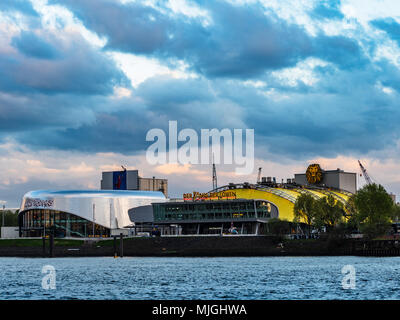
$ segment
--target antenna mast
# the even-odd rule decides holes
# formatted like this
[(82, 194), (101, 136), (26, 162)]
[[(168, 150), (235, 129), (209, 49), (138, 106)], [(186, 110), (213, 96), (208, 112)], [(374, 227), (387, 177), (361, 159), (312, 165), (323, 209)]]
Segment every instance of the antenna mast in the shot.
[(213, 190), (217, 189), (217, 180), (216, 167), (214, 161), (214, 154), (213, 156), (213, 164), (212, 169), (213, 167), (212, 172), (212, 180)]

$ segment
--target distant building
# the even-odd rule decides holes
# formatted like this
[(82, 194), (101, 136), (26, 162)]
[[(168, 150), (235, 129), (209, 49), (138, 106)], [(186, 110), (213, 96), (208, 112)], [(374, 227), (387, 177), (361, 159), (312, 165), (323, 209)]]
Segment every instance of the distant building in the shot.
[(389, 194), (392, 199), (395, 204), (396, 202), (396, 195), (392, 193)]
[(137, 170), (124, 170), (122, 171), (102, 172), (101, 190), (131, 190), (154, 191), (159, 191), (163, 192), (166, 197), (168, 196), (168, 179), (148, 178), (144, 178), (140, 177)]
[(308, 168), (306, 173), (295, 174), (294, 182), (299, 185), (314, 187), (334, 188), (335, 189), (344, 190), (352, 193), (356, 193), (357, 187), (356, 183), (357, 177), (357, 173), (345, 172), (339, 168), (335, 170), (322, 170), (318, 164), (311, 164)]

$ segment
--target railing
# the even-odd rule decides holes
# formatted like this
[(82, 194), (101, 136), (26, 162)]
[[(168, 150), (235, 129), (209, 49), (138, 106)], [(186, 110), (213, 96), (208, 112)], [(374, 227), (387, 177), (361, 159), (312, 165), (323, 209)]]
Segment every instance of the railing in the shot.
[(333, 192), (329, 190), (326, 190), (322, 189), (317, 191), (320, 192), (326, 195), (331, 195), (337, 200), (343, 203), (344, 204), (346, 204), (347, 200)]
[(261, 187), (263, 188), (258, 187), (257, 190), (263, 191), (267, 191), (268, 192), (276, 195), (286, 199), (293, 203), (297, 202), (296, 201), (296, 198), (293, 196), (281, 190), (275, 189), (276, 188), (265, 187)]
[(53, 225), (58, 228), (63, 229), (67, 232), (69, 232), (71, 234), (75, 234), (81, 237), (86, 237), (86, 236), (76, 231), (72, 231), (72, 230), (67, 228), (64, 226), (56, 224)]
[(310, 191), (306, 189), (296, 189), (296, 191), (303, 194), (307, 194), (311, 196), (316, 200), (320, 199), (321, 198), (317, 196), (317, 195)]

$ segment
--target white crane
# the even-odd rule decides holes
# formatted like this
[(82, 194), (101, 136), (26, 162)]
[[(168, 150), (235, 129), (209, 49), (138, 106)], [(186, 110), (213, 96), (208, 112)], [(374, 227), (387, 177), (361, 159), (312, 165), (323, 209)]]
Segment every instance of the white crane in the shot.
[(359, 159), (358, 162), (362, 172), (362, 174), (364, 177), (368, 185), (373, 183), (372, 180), (368, 174), (367, 171), (361, 163)]

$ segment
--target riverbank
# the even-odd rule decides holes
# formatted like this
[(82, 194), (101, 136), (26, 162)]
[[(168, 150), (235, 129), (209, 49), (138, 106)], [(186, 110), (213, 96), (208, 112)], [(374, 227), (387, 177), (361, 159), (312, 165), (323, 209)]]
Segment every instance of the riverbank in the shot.
[[(383, 240), (367, 241), (351, 239), (319, 239), (285, 240), (272, 236), (258, 236), (198, 237), (163, 237), (141, 238), (124, 238), (122, 249), (119, 239), (114, 244), (114, 240), (89, 240), (55, 239), (52, 257), (84, 257), (121, 255), (121, 249), (124, 256), (152, 256), (157, 257), (164, 256), (189, 257), (206, 256), (210, 257), (239, 256), (336, 256), (348, 255), (369, 256), (400, 256), (400, 242), (392, 240)], [(0, 241), (0, 257), (50, 257), (49, 239), (45, 241), (45, 248), (41, 239), (8, 239)]]

